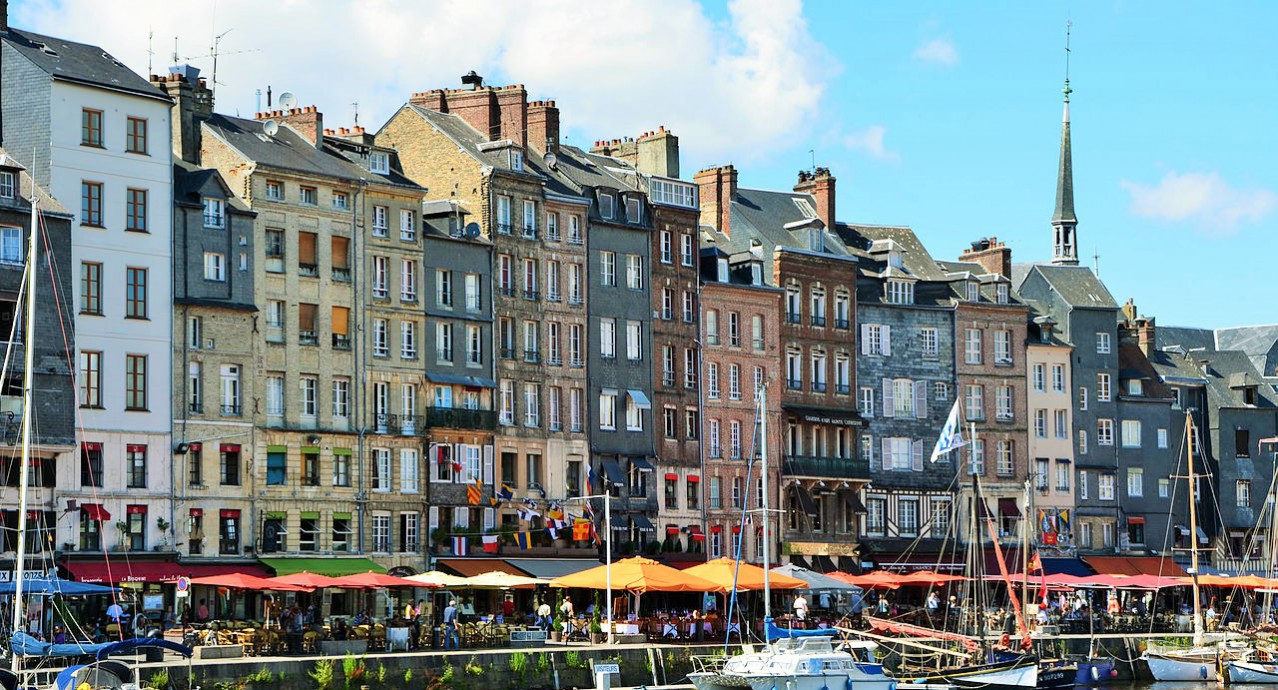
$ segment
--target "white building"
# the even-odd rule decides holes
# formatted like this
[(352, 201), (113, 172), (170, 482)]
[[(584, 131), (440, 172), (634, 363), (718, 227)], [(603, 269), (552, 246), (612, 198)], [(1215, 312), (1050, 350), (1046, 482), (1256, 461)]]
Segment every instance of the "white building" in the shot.
[(0, 72), (3, 78), (3, 140), (43, 186), (78, 214), (72, 228), (73, 294), (64, 296), (62, 309), (68, 317), (73, 314), (80, 401), (77, 436), (83, 444), (80, 462), (60, 462), (57, 480), (59, 499), (75, 500), (79, 517), (60, 521), (57, 543), (74, 545), (73, 551), (99, 553), (103, 550), (170, 551), (173, 543), (167, 527), (174, 521), (171, 502), (171, 320), (172, 164), (169, 98), (100, 48), (11, 29), (0, 43)]

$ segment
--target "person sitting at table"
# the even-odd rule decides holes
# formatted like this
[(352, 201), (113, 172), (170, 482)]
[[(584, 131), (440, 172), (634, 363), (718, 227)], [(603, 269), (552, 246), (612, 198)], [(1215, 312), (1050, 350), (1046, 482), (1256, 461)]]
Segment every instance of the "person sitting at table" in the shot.
[(199, 604), (197, 611), (197, 620), (202, 623), (209, 621), (209, 611), (206, 599), (201, 598)]

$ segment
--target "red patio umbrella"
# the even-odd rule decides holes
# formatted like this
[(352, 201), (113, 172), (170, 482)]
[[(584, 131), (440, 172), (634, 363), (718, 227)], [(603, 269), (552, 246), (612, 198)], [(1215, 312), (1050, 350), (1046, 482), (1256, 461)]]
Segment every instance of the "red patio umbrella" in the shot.
[(370, 571), (353, 575), (335, 578), (329, 586), (351, 589), (370, 589), (430, 587), (434, 585)]
[(190, 584), (260, 591), (270, 590), (275, 591), (312, 591), (314, 588), (276, 582), (269, 578), (263, 578), (243, 573), (229, 573), (225, 574), (192, 579)]
[(904, 583), (903, 576), (883, 571), (874, 571), (861, 575), (854, 575), (837, 571), (828, 574), (828, 576), (862, 588), (897, 589)]
[(303, 587), (310, 589), (319, 589), (340, 586), (335, 584), (337, 578), (304, 571), (267, 579), (269, 582), (287, 585)]
[(935, 585), (958, 581), (966, 581), (968, 578), (964, 576), (947, 574), (926, 570), (922, 570), (905, 574), (900, 577), (898, 581), (902, 584), (909, 585)]

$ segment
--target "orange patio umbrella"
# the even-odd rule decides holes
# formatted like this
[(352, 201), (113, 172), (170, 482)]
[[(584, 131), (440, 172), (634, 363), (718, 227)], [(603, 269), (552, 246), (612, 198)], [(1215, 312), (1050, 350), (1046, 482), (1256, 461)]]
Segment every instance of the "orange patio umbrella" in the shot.
[(276, 591), (313, 591), (312, 587), (301, 586), (276, 582), (269, 578), (264, 578), (242, 573), (230, 573), (226, 574), (191, 579), (191, 585), (203, 585), (233, 589), (239, 589), (261, 591), (269, 590)]
[(303, 587), (311, 589), (317, 589), (333, 587), (338, 587), (335, 583), (337, 578), (304, 571), (295, 573), (271, 578), (268, 581), (273, 583)]
[(633, 557), (557, 578), (548, 583), (551, 587), (597, 589), (607, 589), (607, 574), (610, 567), (612, 589), (641, 593), (648, 591), (670, 591), (723, 592), (724, 588), (713, 582), (642, 557)]
[(370, 589), (428, 587), (432, 585), (416, 581), (370, 571), (353, 575), (335, 578), (330, 586), (351, 589)]
[[(764, 569), (748, 563), (740, 563), (740, 567), (734, 559), (724, 557), (688, 568), (681, 572), (707, 580), (720, 586), (724, 592), (733, 590), (734, 576), (737, 591), (760, 590), (764, 588)], [(769, 575), (769, 586), (774, 589), (804, 589), (809, 585), (802, 580), (775, 572)]]

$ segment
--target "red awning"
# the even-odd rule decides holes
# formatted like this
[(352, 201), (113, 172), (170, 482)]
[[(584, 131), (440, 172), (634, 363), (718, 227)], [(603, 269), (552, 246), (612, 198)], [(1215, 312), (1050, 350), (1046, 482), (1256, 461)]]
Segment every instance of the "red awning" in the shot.
[(697, 475), (688, 475), (687, 480), (688, 482), (692, 482), (694, 483), (699, 482), (699, 476)]
[(687, 529), (693, 541), (704, 541), (706, 537), (699, 525), (689, 525)]
[(676, 525), (668, 525), (666, 530), (667, 535), (676, 535), (680, 533), (680, 528)]
[(1085, 562), (1101, 575), (1150, 575), (1166, 577), (1188, 577), (1182, 567), (1171, 560), (1157, 557), (1092, 557), (1084, 557)]
[(1127, 520), (1128, 524), (1139, 524), (1143, 525), (1146, 521), (1144, 517), (1129, 517)]
[(220, 518), (234, 518), (238, 519), (241, 515), (241, 511), (237, 509), (221, 509), (220, 512)]
[(998, 507), (1000, 516), (1005, 517), (1020, 518), (1021, 514), (1015, 498), (998, 498)]
[(241, 444), (221, 444), (220, 448), (221, 452), (240, 452), (241, 448)]
[(666, 473), (664, 476), (665, 479), (669, 481), (677, 481), (678, 477), (677, 473)]
[(254, 564), (181, 564), (173, 562), (111, 561), (70, 561), (65, 566), (75, 580), (87, 583), (103, 583), (110, 584), (134, 582), (174, 582), (180, 577), (203, 577), (234, 574), (245, 574), (260, 577), (269, 576), (264, 569)]
[(145, 515), (147, 512), (147, 507), (144, 505), (128, 505), (126, 510), (127, 514), (140, 514)]
[(82, 512), (91, 520), (102, 522), (103, 521), (109, 521), (112, 515), (100, 504), (83, 504), (81, 507)]
[(194, 442), (189, 444), (188, 445), (188, 451), (197, 453), (202, 451), (202, 442)]
[(87, 451), (96, 451), (100, 452), (102, 449), (102, 443), (98, 442), (86, 442), (82, 444), (82, 448)]
[(732, 533), (735, 534), (740, 534), (741, 532), (741, 527), (738, 525), (734, 525), (732, 528)]
[(146, 452), (146, 446), (138, 444), (127, 444), (126, 447), (127, 452)]
[(710, 527), (710, 532), (716, 534), (721, 533), (723, 530), (722, 526), (718, 525), (714, 525)]
[(192, 517), (203, 517), (203, 508), (191, 508), (189, 511), (189, 515)]

